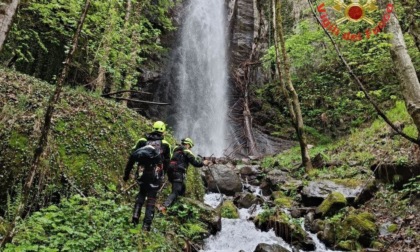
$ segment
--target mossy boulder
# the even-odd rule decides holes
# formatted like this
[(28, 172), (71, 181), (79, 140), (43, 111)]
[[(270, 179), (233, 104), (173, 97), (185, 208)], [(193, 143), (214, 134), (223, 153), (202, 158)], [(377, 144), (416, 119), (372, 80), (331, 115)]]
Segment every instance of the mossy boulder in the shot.
[(234, 201), (239, 208), (248, 208), (252, 206), (253, 204), (257, 203), (257, 196), (251, 193), (237, 193), (235, 196), (235, 197)]
[(225, 200), (227, 201), (224, 201), (221, 207), (221, 216), (224, 218), (233, 219), (237, 219), (239, 218), (239, 214), (237, 209), (233, 202), (229, 200)]
[(347, 201), (343, 194), (339, 192), (331, 192), (327, 197), (321, 204), (321, 205), (316, 208), (316, 214), (323, 216), (321, 217), (331, 216), (335, 214), (339, 210), (345, 207), (347, 203)]
[(373, 241), (371, 244), (371, 246), (372, 248), (381, 250), (384, 249), (385, 245), (382, 243), (378, 241)]
[(289, 208), (292, 206), (293, 202), (293, 200), (285, 195), (282, 191), (274, 191), (271, 196), (271, 198), (274, 202), (276, 206), (283, 208)]
[(348, 240), (344, 241), (340, 241), (337, 246), (338, 249), (345, 251), (356, 251), (360, 250), (361, 246), (356, 242), (352, 240)]
[(365, 212), (360, 213), (350, 213), (341, 223), (342, 227), (338, 233), (337, 231), (337, 236), (338, 240), (342, 240), (350, 237), (354, 240), (360, 242), (364, 247), (370, 246), (371, 242), (375, 239), (378, 233), (378, 228), (375, 222), (375, 218), (371, 213)]

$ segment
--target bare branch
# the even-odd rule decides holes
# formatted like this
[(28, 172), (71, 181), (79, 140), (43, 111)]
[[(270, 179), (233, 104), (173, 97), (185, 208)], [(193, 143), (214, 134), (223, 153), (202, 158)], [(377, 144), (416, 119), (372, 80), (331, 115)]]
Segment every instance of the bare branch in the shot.
[(116, 97), (110, 97), (116, 100), (120, 100), (133, 102), (149, 104), (160, 105), (170, 105), (172, 104), (166, 103), (154, 102), (141, 100), (131, 99), (122, 98)]
[(108, 97), (112, 95), (116, 95), (124, 93), (128, 93), (143, 94), (152, 94), (152, 93), (140, 91), (130, 90), (123, 90), (115, 92), (111, 93), (103, 94), (100, 96), (104, 97)]

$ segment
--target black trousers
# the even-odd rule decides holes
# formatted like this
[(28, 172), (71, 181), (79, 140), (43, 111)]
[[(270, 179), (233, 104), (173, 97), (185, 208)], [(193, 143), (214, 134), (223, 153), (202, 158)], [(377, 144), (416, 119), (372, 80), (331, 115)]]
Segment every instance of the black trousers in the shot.
[(140, 190), (136, 198), (136, 200), (133, 213), (133, 221), (137, 220), (137, 222), (140, 217), (142, 205), (146, 202), (146, 207), (145, 216), (143, 220), (143, 226), (150, 227), (154, 217), (156, 198), (158, 192), (159, 186), (155, 186), (147, 183), (141, 182), (140, 185)]
[(179, 196), (183, 196), (185, 193), (186, 187), (184, 181), (184, 173), (180, 172), (174, 172), (170, 178), (172, 185), (172, 191), (171, 193), (165, 201), (164, 204), (165, 207), (168, 207), (173, 204), (173, 203), (177, 198)]

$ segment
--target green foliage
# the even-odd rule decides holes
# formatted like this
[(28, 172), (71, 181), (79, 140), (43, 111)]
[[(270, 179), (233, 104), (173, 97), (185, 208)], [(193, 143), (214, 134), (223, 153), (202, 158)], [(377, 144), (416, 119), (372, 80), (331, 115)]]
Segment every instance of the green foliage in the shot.
[(191, 241), (193, 242), (199, 240), (203, 239), (203, 235), (208, 234), (208, 231), (205, 229), (203, 224), (201, 223), (188, 223), (186, 224), (181, 226), (181, 230), (180, 228), (181, 233)]
[(110, 200), (103, 200), (92, 198), (83, 198), (79, 196), (75, 196), (63, 201), (59, 206), (52, 205), (35, 213), (26, 220), (18, 225), (18, 231), (12, 243), (8, 244), (4, 251), (106, 251), (137, 251), (142, 248), (146, 248), (142, 251), (173, 251), (172, 249), (178, 246), (171, 240), (166, 238), (162, 232), (152, 232), (148, 234), (142, 232), (139, 226), (135, 228), (129, 223), (128, 216), (131, 216), (131, 208), (117, 203)]
[(271, 216), (272, 216), (277, 212), (276, 208), (270, 208), (266, 206), (264, 206), (264, 210), (256, 216), (255, 220), (254, 221), (259, 224), (265, 223), (266, 222), (270, 220)]
[[(49, 202), (53, 194), (58, 194), (63, 197), (73, 194), (77, 188), (87, 194), (97, 193), (96, 185), (108, 188), (118, 188), (129, 153), (136, 141), (151, 129), (152, 124), (144, 118), (120, 105), (101, 98), (90, 97), (83, 89), (65, 89), (62, 98), (56, 109), (51, 128), (49, 144), (46, 150), (47, 155), (41, 160), (41, 170), (47, 171), (45, 179), (48, 185), (34, 204), (35, 209)], [(39, 82), (27, 76), (8, 71), (2, 71), (2, 77), (8, 80), (0, 84), (0, 92), (5, 95), (0, 97), (0, 107), (9, 108), (13, 113), (1, 113), (2, 122), (0, 129), (0, 147), (1, 151), (0, 160), (0, 188), (10, 188), (9, 193), (14, 197), (15, 193), (13, 185), (24, 180), (26, 172), (29, 168), (34, 149), (38, 141), (40, 125), (43, 119), (43, 112), (40, 116), (36, 114), (39, 108), (46, 107), (53, 86)], [(20, 93), (27, 93), (26, 106), (24, 110), (14, 101), (3, 97), (16, 97)], [(1, 213), (5, 211), (8, 190), (0, 190)], [(74, 187), (62, 182), (61, 177), (62, 172), (73, 182)], [(167, 140), (172, 143), (174, 138), (167, 134)]]
[[(386, 158), (389, 162), (393, 162), (399, 164), (408, 164), (412, 161), (405, 150), (410, 147), (410, 143), (399, 136), (395, 136), (391, 139), (388, 137), (389, 133), (389, 127), (380, 117), (372, 123), (370, 127), (363, 129), (354, 129), (350, 135), (338, 141), (317, 145), (309, 150), (311, 158), (313, 158), (320, 153), (324, 161), (330, 163), (336, 163), (337, 165), (327, 168), (312, 169), (307, 175), (312, 179), (349, 179), (351, 178), (362, 179), (367, 177), (373, 172), (366, 168)], [(289, 169), (293, 175), (299, 177), (306, 174), (304, 170), (299, 168), (301, 161), (300, 147), (294, 147), (273, 157), (267, 157), (262, 160), (262, 167), (266, 169), (279, 168), (279, 167)], [(404, 132), (410, 132), (411, 137), (416, 137), (418, 133), (416, 128), (407, 112), (404, 101), (396, 100), (393, 108), (386, 112), (387, 117), (392, 121), (401, 123), (405, 125)], [(359, 173), (363, 170), (364, 174)]]
[[(286, 38), (286, 48), (292, 64), (292, 73), (293, 83), (299, 95), (305, 124), (309, 132), (311, 128), (334, 137), (351, 132), (352, 128), (363, 126), (374, 120), (376, 113), (355, 84), (347, 71), (343, 66), (330, 42), (317, 24), (303, 19)], [(338, 46), (355, 73), (366, 87), (372, 97), (379, 103), (381, 108), (388, 108), (394, 105), (392, 100), (401, 99), (398, 81), (393, 70), (394, 66), (389, 53), (390, 45), (388, 41), (390, 35), (382, 32), (375, 36), (356, 42), (349, 42), (333, 36)], [(289, 117), (284, 100), (272, 100), (271, 95), (276, 93), (278, 97), (278, 91), (267, 92), (279, 85), (274, 83), (267, 83), (256, 91), (259, 103), (263, 103), (262, 109), (265, 113), (270, 112), (268, 117), (257, 116), (257, 120), (262, 122), (273, 132), (278, 132), (278, 135), (289, 135), (290, 129), (288, 121), (283, 119)], [(273, 72), (275, 57), (273, 45), (261, 59), (266, 70)], [(410, 36), (406, 36), (406, 40), (415, 68), (419, 68), (419, 52)], [(357, 24), (348, 22), (340, 25), (342, 32), (351, 32), (362, 31), (366, 28), (362, 21)], [(275, 106), (277, 116), (265, 109), (265, 102)], [(380, 19), (384, 13), (380, 10), (368, 15), (376, 20)], [(326, 115), (327, 122), (320, 121), (321, 115)], [(317, 144), (317, 136), (313, 140), (310, 135), (309, 139)], [(263, 93), (268, 98), (262, 98)], [(328, 3), (334, 5), (333, 0)], [(401, 16), (406, 15), (401, 11)], [(277, 115), (282, 113), (282, 117)]]
[(168, 213), (172, 215), (177, 216), (181, 221), (185, 221), (189, 219), (197, 219), (199, 215), (199, 213), (198, 209), (191, 205), (183, 203), (177, 202), (175, 204), (168, 209)]
[(410, 179), (409, 178), (409, 182), (403, 185), (403, 189), (401, 191), (402, 193), (417, 194), (417, 195), (420, 194), (420, 175), (417, 176)]
[[(75, 79), (74, 85), (90, 83), (90, 88), (95, 89), (95, 81), (100, 67), (106, 71), (108, 80), (116, 85), (115, 89), (124, 88), (129, 88), (134, 85), (139, 74), (138, 66), (144, 63), (148, 55), (161, 55), (164, 51), (158, 40), (164, 31), (174, 30), (168, 12), (173, 6), (173, 0), (160, 0), (156, 2), (149, 0), (143, 1), (133, 0), (129, 19), (126, 18), (127, 12), (126, 0), (110, 0), (105, 3), (99, 0), (92, 0), (88, 14), (84, 24), (78, 47), (70, 73)], [(17, 69), (48, 81), (54, 81), (61, 67), (66, 53), (69, 49), (71, 41), (84, 5), (85, 0), (54, 0), (50, 1), (34, 0), (21, 5), (16, 17), (16, 21), (12, 27), (4, 53), (0, 59), (7, 61), (11, 58)]]
[(233, 202), (229, 200), (225, 200), (227, 201), (224, 201), (221, 209), (221, 216), (224, 218), (232, 219), (236, 219), (239, 218), (239, 214), (237, 209)]

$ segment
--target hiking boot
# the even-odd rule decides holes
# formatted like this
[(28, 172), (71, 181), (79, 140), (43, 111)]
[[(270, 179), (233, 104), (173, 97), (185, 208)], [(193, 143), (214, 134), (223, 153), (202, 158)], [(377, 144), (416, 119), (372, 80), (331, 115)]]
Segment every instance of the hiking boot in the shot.
[(146, 224), (143, 224), (142, 229), (144, 231), (149, 232), (151, 228), (150, 225)]
[(139, 218), (133, 216), (132, 219), (132, 223), (135, 225), (133, 226), (137, 226), (139, 223)]

